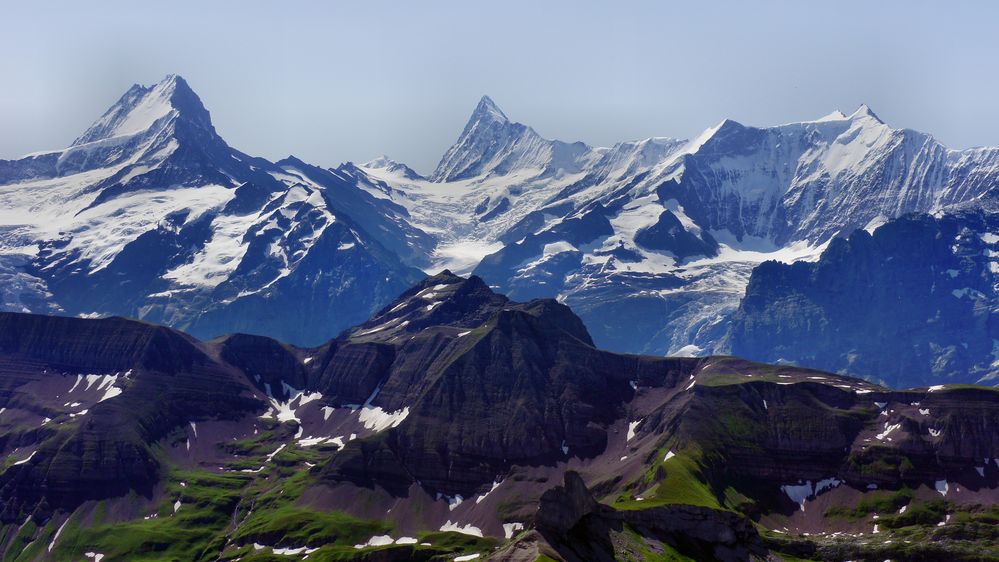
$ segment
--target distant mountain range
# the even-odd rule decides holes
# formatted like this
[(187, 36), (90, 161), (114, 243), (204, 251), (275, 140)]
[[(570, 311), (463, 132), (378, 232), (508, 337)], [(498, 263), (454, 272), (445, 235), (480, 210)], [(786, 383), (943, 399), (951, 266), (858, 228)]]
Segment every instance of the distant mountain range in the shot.
[[(906, 332), (878, 331), (874, 314), (890, 306), (891, 286), (874, 295), (869, 284), (844, 285), (863, 306), (847, 306), (854, 318), (851, 337), (813, 337), (820, 349), (789, 351), (797, 337), (817, 328), (785, 320), (751, 318), (760, 309), (795, 315), (778, 289), (744, 298), (754, 269), (767, 260), (816, 262), (833, 239), (876, 228), (916, 212), (940, 217), (978, 212), (990, 226), (999, 188), (999, 149), (950, 150), (925, 133), (890, 127), (865, 105), (849, 115), (837, 112), (813, 121), (757, 129), (726, 120), (692, 140), (653, 138), (603, 148), (545, 139), (528, 126), (511, 121), (488, 96), (482, 98), (456, 142), (428, 177), (388, 157), (326, 169), (292, 157), (274, 163), (233, 150), (214, 131), (207, 111), (183, 79), (173, 76), (152, 87), (135, 86), (69, 148), (0, 162), (0, 293), (4, 309), (83, 316), (124, 315), (177, 327), (203, 339), (237, 331), (266, 335), (313, 346), (364, 320), (426, 274), (446, 269), (479, 275), (491, 287), (515, 299), (556, 298), (578, 313), (597, 345), (621, 352), (686, 355), (732, 352), (858, 374), (903, 387), (934, 379), (970, 382), (993, 376), (986, 349), (991, 338), (985, 300), (973, 314), (977, 321), (963, 327), (928, 324), (903, 374), (880, 367), (908, 349), (904, 338), (888, 347), (852, 344)], [(965, 306), (958, 298), (913, 303), (916, 317), (931, 318), (934, 309)], [(980, 342), (966, 353), (934, 340), (964, 337)], [(994, 271), (986, 265), (968, 288), (993, 286)], [(905, 281), (931, 293), (935, 277), (922, 276)], [(997, 233), (985, 226), (976, 234), (987, 239)]]
[(730, 357), (676, 358), (616, 354), (595, 348), (582, 320), (551, 298), (519, 303), (493, 291), (480, 279), (443, 273), (424, 279), (361, 324), (316, 347), (296, 347), (266, 337), (236, 334), (204, 342), (172, 329), (122, 318), (90, 319), (0, 312), (0, 556), (5, 560), (177, 560), (506, 561), (898, 559), (981, 560), (997, 557), (994, 501), (999, 485), (999, 393), (990, 388), (962, 386), (893, 390), (861, 380), (793, 367), (758, 364)]

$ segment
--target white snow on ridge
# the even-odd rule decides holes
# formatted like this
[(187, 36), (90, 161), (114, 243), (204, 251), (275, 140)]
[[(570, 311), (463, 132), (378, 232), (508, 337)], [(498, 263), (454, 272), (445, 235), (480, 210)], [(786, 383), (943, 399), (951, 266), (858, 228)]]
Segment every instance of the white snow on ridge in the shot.
[(396, 427), (409, 416), (409, 407), (407, 406), (400, 410), (392, 412), (386, 412), (380, 407), (365, 406), (361, 408), (358, 419), (364, 426), (367, 429), (377, 432)]
[(819, 495), (826, 490), (834, 488), (842, 484), (842, 481), (836, 478), (826, 478), (816, 482), (813, 487), (812, 481), (806, 481), (802, 484), (789, 484), (781, 486), (781, 490), (793, 501), (799, 505), (801, 511), (805, 511), (805, 504), (808, 499)]
[(456, 522), (452, 523), (449, 519), (447, 522), (438, 529), (442, 532), (455, 532), (479, 537), (483, 537), (481, 529), (470, 524), (467, 524), (463, 526)]
[[(176, 85), (176, 77), (172, 76), (143, 92), (136, 104), (130, 107), (126, 106), (114, 106), (85, 133), (83, 138), (91, 142), (102, 139), (134, 135), (149, 129), (158, 121), (176, 112), (170, 100)], [(99, 132), (99, 137), (94, 137)]]

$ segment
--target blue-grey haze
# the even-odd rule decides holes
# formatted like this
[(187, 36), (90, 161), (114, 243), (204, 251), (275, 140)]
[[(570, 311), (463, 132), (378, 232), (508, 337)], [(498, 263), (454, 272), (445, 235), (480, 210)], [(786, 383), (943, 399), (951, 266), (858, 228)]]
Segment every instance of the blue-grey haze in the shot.
[(276, 159), (289, 153), (323, 165), (365, 160), (385, 152), (427, 174), (458, 133), (479, 97), (486, 92), (514, 119), (533, 125), (542, 135), (600, 145), (646, 136), (691, 136), (727, 117), (756, 126), (816, 118), (838, 108), (848, 112), (865, 101), (889, 124), (927, 131), (951, 146), (999, 145), (999, 33), (999, 4), (992, 2), (589, 2), (567, 1), (442, 2), (182, 1), (154, 3), (115, 0), (98, 2), (2, 2), (0, 8), (0, 159), (67, 145), (133, 83), (153, 83), (169, 73), (183, 74), (211, 111), (218, 130), (235, 148)]

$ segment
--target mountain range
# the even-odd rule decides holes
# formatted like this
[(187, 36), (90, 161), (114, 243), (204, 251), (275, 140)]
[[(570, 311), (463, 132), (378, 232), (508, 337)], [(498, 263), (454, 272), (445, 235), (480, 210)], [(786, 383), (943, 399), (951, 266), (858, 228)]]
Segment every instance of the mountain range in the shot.
[(519, 303), (491, 290), (482, 279), (443, 272), (418, 282), (366, 321), (315, 347), (298, 347), (262, 336), (239, 334), (203, 341), (169, 328), (123, 318), (92, 319), (0, 312), (0, 549), (5, 560), (437, 560), (841, 560), (845, 559), (976, 560), (998, 558), (995, 499), (999, 485), (999, 394), (988, 387), (938, 386), (899, 390), (819, 371), (754, 363), (732, 357), (676, 358), (617, 354), (597, 349), (581, 319), (552, 298)]
[[(767, 261), (819, 263), (835, 240), (889, 225), (914, 213), (938, 217), (983, 213), (981, 237), (989, 241), (999, 179), (999, 148), (951, 150), (925, 133), (888, 126), (866, 105), (848, 115), (837, 111), (817, 120), (760, 128), (726, 120), (693, 139), (652, 138), (604, 147), (546, 139), (529, 127), (511, 120), (488, 96), (481, 99), (459, 137), (428, 176), (387, 157), (330, 167), (311, 165), (291, 156), (275, 163), (234, 150), (216, 133), (207, 110), (182, 77), (170, 76), (152, 87), (134, 86), (68, 148), (0, 162), (0, 293), (3, 309), (91, 317), (122, 315), (178, 328), (204, 340), (236, 331), (269, 336), (300, 345), (317, 345), (362, 322), (422, 277), (446, 269), (483, 278), (487, 285), (513, 299), (554, 298), (576, 311), (598, 346), (620, 352), (686, 356), (732, 353), (861, 375), (887, 384), (909, 387), (943, 377), (949, 382), (991, 381), (987, 297), (974, 307), (976, 323), (928, 324), (906, 369), (881, 369), (909, 347), (900, 339), (894, 349), (853, 343), (886, 337), (874, 315), (892, 305), (890, 287), (875, 295), (861, 279), (843, 288), (854, 293), (845, 300), (870, 304), (852, 307), (851, 338), (813, 338), (822, 349), (789, 351), (804, 324), (793, 319), (752, 319), (760, 310), (789, 312), (787, 294), (761, 290), (766, 276), (759, 266)], [(954, 277), (950, 291), (974, 290), (989, 297), (994, 272), (983, 265), (972, 283)], [(966, 307), (956, 296), (953, 301), (913, 302), (921, 319), (932, 318), (935, 310)], [(962, 338), (979, 341), (966, 352), (932, 342), (938, 337)], [(916, 276), (922, 292), (934, 290), (935, 276)], [(778, 329), (791, 344), (770, 336)]]

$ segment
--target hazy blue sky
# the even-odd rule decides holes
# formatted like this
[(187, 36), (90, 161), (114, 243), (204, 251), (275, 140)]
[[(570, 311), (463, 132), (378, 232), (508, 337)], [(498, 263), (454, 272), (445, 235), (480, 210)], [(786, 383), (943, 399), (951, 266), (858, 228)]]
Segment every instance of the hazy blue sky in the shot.
[(690, 137), (726, 117), (755, 126), (816, 118), (838, 108), (848, 112), (864, 101), (891, 125), (928, 131), (952, 147), (999, 144), (999, 2), (581, 2), (577, 1), (339, 2), (178, 1), (150, 3), (132, 1), (0, 3), (0, 159), (67, 145), (134, 83), (154, 83), (170, 72), (184, 75), (211, 112), (217, 129), (230, 144), (248, 153), (277, 159), (291, 153), (320, 165), (363, 160), (385, 153), (427, 173), (459, 133), (479, 97), (487, 92), (512, 119), (532, 125), (541, 135), (599, 145), (648, 136)]

